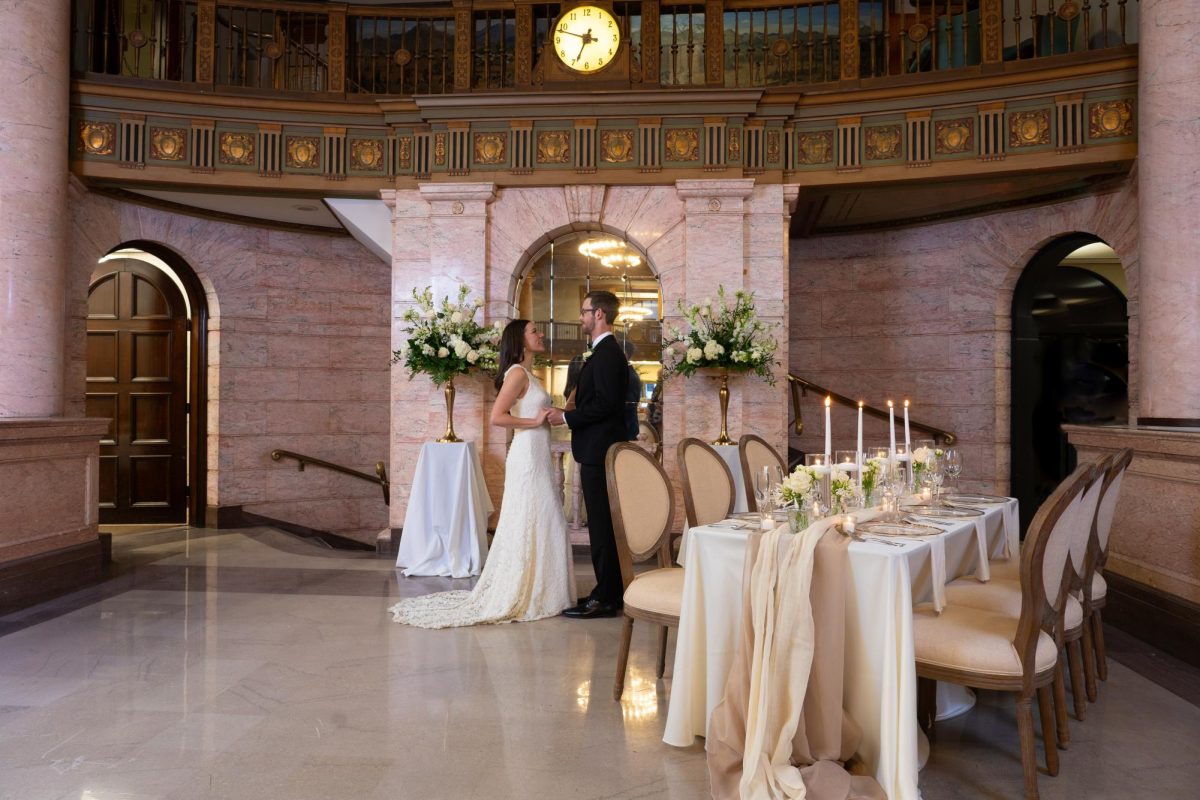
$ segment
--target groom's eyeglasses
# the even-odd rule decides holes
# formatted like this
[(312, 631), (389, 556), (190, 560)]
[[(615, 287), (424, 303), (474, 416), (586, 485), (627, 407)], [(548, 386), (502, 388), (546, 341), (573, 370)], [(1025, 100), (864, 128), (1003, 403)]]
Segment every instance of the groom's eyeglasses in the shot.
[(580, 314), (590, 313), (594, 313), (597, 309), (593, 308), (581, 308)]

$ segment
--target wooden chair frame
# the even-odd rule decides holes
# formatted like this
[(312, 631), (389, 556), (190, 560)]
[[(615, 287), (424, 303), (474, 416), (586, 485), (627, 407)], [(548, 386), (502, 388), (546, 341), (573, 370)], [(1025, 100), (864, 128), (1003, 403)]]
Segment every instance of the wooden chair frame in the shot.
[(692, 437), (688, 437), (681, 440), (677, 446), (677, 457), (682, 485), (686, 519), (689, 528), (697, 525), (696, 512), (691, 490), (691, 485), (685, 455), (688, 448), (699, 447), (708, 451), (722, 468), (724, 472), (730, 488), (730, 501), (724, 517), (727, 517), (732, 513), (736, 498), (736, 488), (732, 473), (724, 460), (717, 451), (708, 444), (699, 439)]
[(787, 466), (785, 461), (781, 458), (776, 450), (763, 438), (754, 434), (746, 434), (739, 438), (739, 460), (744, 482), (744, 487), (747, 503), (747, 508), (752, 511), (757, 511), (757, 499), (755, 494), (754, 483), (755, 476), (750, 466), (747, 454), (747, 445), (752, 442), (762, 445), (769, 452), (783, 472), (787, 475)]
[[(658, 460), (643, 448), (632, 442), (623, 442), (612, 445), (606, 454), (605, 469), (611, 514), (623, 587), (626, 591), (636, 578), (633, 565), (657, 556), (659, 568), (671, 568), (670, 536), (675, 516), (675, 500), (673, 484)], [(620, 454), (627, 451), (643, 459), (654, 468), (667, 488), (668, 510), (664, 526), (649, 549), (639, 552), (633, 551), (629, 543), (621, 501), (619, 484), (616, 478), (616, 462)], [(678, 616), (656, 613), (624, 605), (624, 624), (618, 654), (618, 661), (613, 693), (614, 700), (620, 701), (623, 692), (634, 620), (639, 619), (659, 626), (659, 638), (656, 671), (660, 680), (665, 672), (666, 652), (669, 628), (679, 626)]]
[(975, 688), (1016, 692), (1016, 708), (1026, 799), (1038, 799), (1036, 746), (1032, 709), (1033, 696), (1037, 694), (1048, 773), (1055, 776), (1059, 769), (1051, 688), (1058, 665), (1035, 672), (1037, 646), (1040, 632), (1052, 635), (1060, 626), (1067, 593), (1066, 564), (1053, 599), (1047, 594), (1043, 573), (1045, 552), (1054, 528), (1068, 508), (1095, 476), (1098, 468), (1091, 463), (1080, 466), (1058, 486), (1036, 513), (1021, 551), (1020, 575), (1022, 605), (1013, 644), (1023, 667), (1021, 676), (995, 676), (917, 662), (916, 669), (919, 682), (919, 711), (923, 725), (930, 729), (936, 713), (936, 696), (933, 681), (945, 681)]

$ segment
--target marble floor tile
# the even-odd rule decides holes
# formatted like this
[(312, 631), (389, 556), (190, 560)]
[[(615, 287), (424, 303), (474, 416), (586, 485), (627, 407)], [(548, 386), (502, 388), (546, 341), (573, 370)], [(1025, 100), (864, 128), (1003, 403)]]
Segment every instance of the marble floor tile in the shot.
[[(695, 800), (709, 796), (703, 746), (675, 749), (661, 742), (671, 681), (654, 679), (655, 630), (636, 625), (624, 699), (613, 703), (611, 689), (621, 623), (614, 619), (581, 622), (557, 618), (526, 624), (429, 631), (392, 624), (385, 610), (396, 598), (470, 586), (470, 581), (402, 578), (388, 558), (324, 550), (268, 529), (213, 531), (176, 528), (127, 532), (113, 538), (118, 570), (105, 584), (0, 619), (0, 800), (306, 800), (637, 799)], [(1084, 723), (1071, 721), (1072, 742), (1059, 777), (1040, 779), (1044, 798), (1174, 797), (1200, 783), (1200, 709), (1111, 659), (1110, 677)], [(1021, 773), (1011, 697), (984, 691), (971, 714), (941, 723), (921, 780), (924, 799), (1020, 797)], [(590, 564), (576, 559), (581, 588), (591, 583)]]

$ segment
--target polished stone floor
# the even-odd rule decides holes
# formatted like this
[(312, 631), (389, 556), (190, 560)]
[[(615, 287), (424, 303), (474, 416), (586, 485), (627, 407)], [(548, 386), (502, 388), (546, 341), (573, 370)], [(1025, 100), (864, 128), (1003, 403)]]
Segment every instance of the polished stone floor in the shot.
[[(703, 749), (672, 749), (660, 741), (670, 683), (654, 681), (652, 630), (635, 635), (627, 693), (619, 705), (610, 696), (620, 622), (554, 619), (528, 624), (426, 632), (391, 623), (384, 610), (393, 598), (469, 584), (444, 579), (400, 579), (388, 560), (368, 554), (331, 552), (271, 530), (217, 531), (178, 528), (122, 534), (114, 540), (117, 573), (103, 585), (0, 619), (0, 800), (161, 800), (176, 798), (324, 800), (520, 798), (707, 798)], [(1200, 781), (1200, 709), (1114, 659), (1109, 680), (1085, 723), (1072, 722), (1072, 743), (1058, 778), (1042, 777), (1043, 798), (1128, 798), (1190, 796)], [(925, 799), (1020, 797), (1020, 769), (1011, 704), (1006, 697), (984, 693), (973, 713), (941, 724), (921, 783)], [(586, 584), (591, 567), (579, 560), (579, 577)]]

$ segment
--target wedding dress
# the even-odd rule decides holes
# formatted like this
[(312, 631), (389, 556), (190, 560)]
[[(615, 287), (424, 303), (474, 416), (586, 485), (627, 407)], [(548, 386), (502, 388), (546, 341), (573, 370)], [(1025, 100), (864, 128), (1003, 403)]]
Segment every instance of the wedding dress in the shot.
[[(480, 577), (473, 590), (455, 590), (402, 600), (389, 608), (395, 622), (426, 628), (441, 628), (533, 620), (558, 615), (561, 611), (576, 604), (576, 590), (570, 545), (560, 492), (556, 485), (550, 450), (550, 427), (546, 425), (515, 430), (506, 461), (505, 484), (501, 509), (493, 541)], [(527, 370), (528, 388), (511, 410), (513, 416), (529, 418), (550, 404), (550, 397), (540, 382)], [(525, 368), (515, 364), (508, 370)]]

